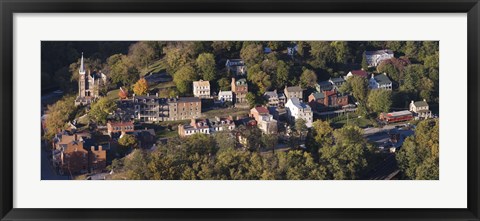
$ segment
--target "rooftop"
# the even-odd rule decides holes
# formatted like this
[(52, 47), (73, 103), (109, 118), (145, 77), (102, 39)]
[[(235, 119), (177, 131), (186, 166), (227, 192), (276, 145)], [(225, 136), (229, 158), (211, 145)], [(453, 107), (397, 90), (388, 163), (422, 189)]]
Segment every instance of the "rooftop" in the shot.
[(372, 55), (383, 54), (387, 53), (385, 54), (392, 54), (392, 56), (394, 52), (393, 51), (388, 49), (383, 49), (385, 50), (368, 51), (365, 51), (365, 54), (370, 56)]
[(195, 86), (200, 86), (209, 87), (210, 85), (209, 81), (206, 81), (200, 80), (198, 81), (194, 81), (193, 84)]
[(375, 81), (376, 81), (381, 85), (386, 84), (390, 84), (393, 82), (388, 78), (389, 77), (385, 75), (387, 74), (379, 74), (375, 76), (374, 77)]
[(368, 77), (368, 73), (366, 71), (362, 70), (353, 70), (351, 71), (352, 75), (360, 76), (361, 77), (366, 77), (364, 78)]
[(289, 87), (286, 87), (287, 92), (301, 92), (304, 90), (299, 86), (293, 86)]
[(324, 94), (322, 93), (317, 92), (313, 92), (311, 95), (317, 100), (320, 99), (324, 99)]
[(425, 101), (418, 101), (414, 102), (414, 105), (417, 107), (427, 107), (428, 105), (429, 104)]

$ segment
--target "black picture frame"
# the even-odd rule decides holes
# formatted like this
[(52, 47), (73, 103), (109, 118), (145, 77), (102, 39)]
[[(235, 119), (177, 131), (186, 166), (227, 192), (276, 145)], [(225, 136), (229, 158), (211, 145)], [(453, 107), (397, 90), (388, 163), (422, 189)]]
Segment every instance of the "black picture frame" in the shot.
[[(308, 220), (380, 220), (386, 219), (407, 220), (479, 220), (479, 178), (479, 139), (478, 132), (479, 120), (478, 115), (480, 84), (479, 77), (479, 24), (480, 5), (478, 0), (345, 0), (332, 1), (328, 0), (231, 0), (227, 1), (215, 0), (116, 0), (75, 0), (71, 1), (61, 0), (0, 0), (1, 19), (0, 64), (1, 99), (0, 138), (1, 147), (0, 184), (0, 220), (166, 220)], [(418, 12), (433, 13), (467, 13), (468, 27), (468, 154), (468, 209), (462, 209), (19, 209), (13, 208), (13, 127), (13, 91), (13, 13), (83, 13), (81, 12), (99, 13), (135, 12), (139, 13), (206, 12), (259, 13), (292, 12), (299, 13), (310, 12), (333, 13), (410, 13)], [(22, 125), (27, 130), (30, 126)]]

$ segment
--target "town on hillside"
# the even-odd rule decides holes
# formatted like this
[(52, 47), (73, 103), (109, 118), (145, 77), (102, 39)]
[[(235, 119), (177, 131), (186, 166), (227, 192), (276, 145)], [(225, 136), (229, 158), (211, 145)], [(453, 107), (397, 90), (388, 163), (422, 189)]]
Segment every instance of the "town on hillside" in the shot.
[(438, 180), (439, 174), (439, 41), (207, 41), (69, 42), (43, 41), (42, 45), (41, 180), (48, 180), (326, 180), (388, 180), (397, 179)]

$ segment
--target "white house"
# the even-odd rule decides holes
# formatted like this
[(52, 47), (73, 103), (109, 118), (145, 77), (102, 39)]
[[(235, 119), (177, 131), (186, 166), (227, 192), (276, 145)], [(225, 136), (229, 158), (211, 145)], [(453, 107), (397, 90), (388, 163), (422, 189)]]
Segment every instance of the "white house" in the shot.
[(394, 56), (394, 52), (391, 50), (386, 49), (384, 50), (370, 51), (366, 51), (365, 53), (368, 66), (371, 67), (375, 67), (379, 65), (383, 60), (387, 60), (393, 58)]
[(310, 106), (302, 102), (297, 98), (293, 97), (288, 100), (286, 105), (285, 105), (287, 113), (291, 120), (303, 119), (306, 121), (306, 125), (309, 129), (312, 125), (313, 121), (313, 114), (312, 110)]
[(412, 100), (409, 106), (410, 111), (414, 113), (415, 113), (415, 117), (418, 119), (427, 119), (432, 117), (432, 113), (429, 109), (429, 106), (425, 99), (422, 101), (417, 101), (415, 102)]
[(210, 85), (209, 81), (205, 81), (202, 80), (198, 81), (194, 81), (193, 84), (193, 93), (195, 97), (204, 98), (210, 98)]
[(369, 88), (372, 89), (377, 89), (392, 90), (392, 82), (385, 73), (383, 74), (379, 74), (375, 76), (376, 75), (372, 74), (370, 79), (369, 80)]
[(221, 91), (221, 89), (218, 95), (218, 100), (224, 102), (232, 102), (233, 100), (233, 92), (231, 91)]

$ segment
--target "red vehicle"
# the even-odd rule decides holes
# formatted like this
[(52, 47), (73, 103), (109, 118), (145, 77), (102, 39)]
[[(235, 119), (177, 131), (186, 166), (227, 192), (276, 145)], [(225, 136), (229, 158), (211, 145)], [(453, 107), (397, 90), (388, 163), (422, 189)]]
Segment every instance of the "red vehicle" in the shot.
[(388, 113), (381, 113), (379, 119), (387, 123), (394, 123), (399, 122), (412, 120), (413, 119), (413, 115), (410, 111), (404, 110), (406, 111), (400, 111)]

